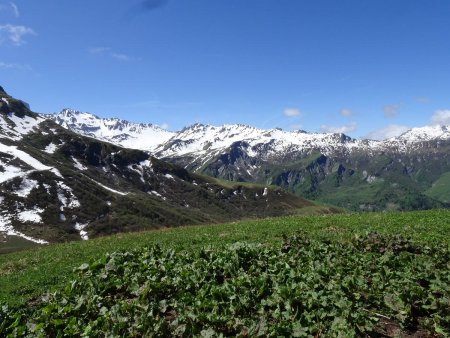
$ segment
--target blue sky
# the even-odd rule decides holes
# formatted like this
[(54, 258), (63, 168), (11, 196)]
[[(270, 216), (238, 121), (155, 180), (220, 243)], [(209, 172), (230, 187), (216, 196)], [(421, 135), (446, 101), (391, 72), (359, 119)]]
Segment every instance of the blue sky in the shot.
[(264, 128), (303, 129), (311, 132), (324, 131), (342, 131), (351, 136), (381, 138), (399, 133), (407, 128), (437, 123), (450, 124), (450, 40), (449, 36), (450, 1), (446, 0), (307, 0), (79, 0), (75, 1), (47, 0), (0, 0), (0, 83), (9, 93), (30, 103), (34, 111), (46, 113), (55, 112), (67, 107), (90, 112), (103, 117), (118, 117), (138, 122), (151, 122), (176, 130), (196, 122), (213, 124), (242, 123)]

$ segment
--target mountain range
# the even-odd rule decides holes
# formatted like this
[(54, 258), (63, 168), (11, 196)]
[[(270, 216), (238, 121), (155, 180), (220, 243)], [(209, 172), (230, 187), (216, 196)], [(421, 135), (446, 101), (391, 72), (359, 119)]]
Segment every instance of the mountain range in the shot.
[[(26, 103), (9, 95), (0, 86), (0, 253), (25, 245), (83, 239), (121, 232), (184, 225), (223, 222), (243, 218), (264, 217), (296, 213), (308, 210), (312, 212), (336, 212), (335, 208), (318, 206), (314, 203), (289, 193), (278, 187), (240, 182), (229, 182), (189, 171), (177, 165), (157, 158), (133, 145), (140, 141), (148, 148), (155, 147), (155, 134), (159, 141), (170, 136), (169, 132), (152, 125), (138, 125), (112, 119), (103, 120), (84, 114), (74, 114), (85, 121), (69, 119), (72, 115), (65, 111), (66, 118), (50, 117), (32, 112)], [(91, 125), (98, 122), (103, 136), (99, 136), (99, 129)], [(132, 142), (129, 147), (123, 147), (127, 142)]]
[(115, 118), (103, 119), (92, 114), (65, 109), (59, 113), (47, 115), (32, 112), (28, 104), (9, 95), (0, 86), (0, 243), (0, 250), (26, 244), (66, 241), (127, 231), (193, 224), (222, 222), (242, 218), (262, 217), (305, 212), (329, 213), (347, 209), (356, 211), (424, 209), (450, 207), (450, 126), (430, 126), (412, 129), (397, 137), (382, 141), (355, 139), (340, 133), (309, 133), (302, 131), (266, 130), (240, 124), (217, 126), (195, 124), (174, 133), (152, 124), (135, 123)]
[(103, 119), (91, 114), (66, 109), (59, 113), (46, 116), (60, 125), (77, 133), (121, 146), (150, 152), (157, 158), (180, 166), (189, 171), (235, 182), (246, 182), (279, 186), (296, 195), (356, 211), (425, 209), (450, 206), (450, 126), (429, 126), (411, 129), (399, 136), (384, 140), (355, 139), (341, 133), (309, 133), (302, 131), (291, 132), (278, 129), (267, 130), (239, 124), (218, 126), (195, 124), (174, 133), (151, 124), (138, 124), (119, 119)]

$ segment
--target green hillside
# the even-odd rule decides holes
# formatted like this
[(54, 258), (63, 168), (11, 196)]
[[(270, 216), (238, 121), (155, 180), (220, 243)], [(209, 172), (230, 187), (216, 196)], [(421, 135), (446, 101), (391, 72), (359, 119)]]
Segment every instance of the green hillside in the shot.
[[(339, 331), (348, 337), (365, 335), (390, 337), (406, 333), (439, 337), (449, 333), (450, 279), (450, 210), (434, 210), (408, 213), (382, 213), (309, 216), (291, 216), (207, 226), (198, 226), (110, 236), (87, 241), (53, 245), (0, 256), (0, 300), (9, 305), (0, 307), (0, 332), (35, 335), (55, 336), (64, 332), (68, 335), (95, 335), (106, 332), (120, 336), (164, 335), (183, 336), (286, 336), (337, 335)], [(47, 290), (53, 292), (43, 298)]]
[(428, 189), (425, 193), (427, 195), (435, 199), (445, 203), (450, 203), (450, 172), (448, 172), (441, 175), (438, 180), (437, 180), (433, 183), (432, 187)]

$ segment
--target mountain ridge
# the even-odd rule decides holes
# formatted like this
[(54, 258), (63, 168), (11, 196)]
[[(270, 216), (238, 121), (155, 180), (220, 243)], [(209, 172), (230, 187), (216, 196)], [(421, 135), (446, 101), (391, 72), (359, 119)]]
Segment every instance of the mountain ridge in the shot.
[[(65, 108), (59, 113), (42, 115), (46, 118), (50, 118), (61, 125), (78, 133), (93, 137), (121, 145), (121, 140), (127, 137), (116, 132), (113, 136), (93, 132), (90, 128), (98, 128), (102, 125), (110, 125), (109, 130), (113, 129), (122, 131), (129, 136), (138, 139), (135, 144), (128, 143), (127, 147), (155, 152), (161, 151), (165, 143), (170, 140), (185, 139), (203, 130), (210, 133), (204, 137), (210, 138), (211, 133), (218, 139), (214, 131), (224, 131), (239, 130), (241, 135), (238, 139), (242, 141), (252, 137), (266, 137), (272, 135), (276, 138), (299, 145), (304, 145), (300, 142), (312, 141), (316, 140), (317, 144), (322, 140), (330, 141), (334, 140), (352, 144), (356, 147), (371, 147), (382, 148), (397, 143), (408, 142), (413, 143), (434, 140), (441, 140), (450, 139), (450, 126), (444, 125), (434, 125), (411, 128), (400, 135), (382, 140), (377, 140), (366, 138), (355, 138), (343, 133), (330, 133), (308, 132), (303, 130), (293, 131), (286, 131), (279, 128), (264, 129), (245, 124), (224, 124), (219, 126), (197, 123), (187, 126), (178, 131), (169, 131), (151, 123), (137, 123), (118, 118), (101, 118), (93, 114)], [(139, 128), (150, 128), (159, 132), (165, 136), (155, 135), (153, 143), (149, 145), (137, 136), (143, 132)], [(91, 121), (90, 125), (86, 123), (85, 115)], [(131, 126), (131, 130), (125, 130), (127, 126)], [(144, 139), (150, 135), (143, 135)], [(80, 116), (80, 122), (76, 119)], [(71, 119), (71, 123), (66, 122)]]
[(117, 118), (100, 118), (94, 114), (81, 112), (67, 108), (56, 114), (46, 114), (41, 116), (51, 119), (58, 124), (65, 128), (86, 136), (92, 137), (128, 148), (137, 148), (131, 146), (134, 139), (136, 143), (142, 145), (138, 148), (141, 150), (148, 150), (155, 144), (154, 140), (164, 140), (170, 138), (173, 134), (156, 125), (149, 123), (135, 123)]
[[(130, 142), (129, 146), (148, 150), (158, 158), (181, 166), (190, 171), (232, 181), (278, 185), (299, 196), (356, 210), (406, 210), (446, 206), (448, 199), (446, 191), (433, 192), (435, 183), (446, 181), (440, 177), (450, 171), (450, 126), (428, 126), (417, 128), (412, 128), (399, 136), (384, 140), (356, 139), (342, 133), (307, 133), (303, 131), (285, 131), (278, 128), (265, 129), (239, 124), (227, 124), (220, 126), (214, 126), (197, 123), (167, 135), (167, 139), (159, 139), (149, 147), (139, 141), (139, 135), (123, 135), (127, 140), (135, 139), (135, 143)], [(80, 133), (87, 132), (79, 129)], [(115, 143), (114, 139), (108, 141)]]

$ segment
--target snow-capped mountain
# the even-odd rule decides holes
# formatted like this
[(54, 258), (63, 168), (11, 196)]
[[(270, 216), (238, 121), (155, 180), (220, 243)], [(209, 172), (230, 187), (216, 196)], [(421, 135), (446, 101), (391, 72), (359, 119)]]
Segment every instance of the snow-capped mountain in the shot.
[(173, 137), (174, 133), (166, 130), (156, 125), (140, 123), (134, 123), (116, 118), (109, 118), (103, 119), (89, 113), (76, 111), (69, 109), (65, 109), (57, 114), (44, 115), (44, 117), (49, 118), (53, 120), (64, 128), (71, 130), (81, 135), (92, 137), (104, 141), (109, 142), (127, 148), (145, 150), (149, 150), (153, 149), (161, 143)]
[[(17, 244), (26, 245), (33, 242), (38, 244), (88, 238), (118, 232), (172, 226), (229, 221), (243, 217), (273, 216), (293, 212), (300, 208), (315, 204), (281, 190), (262, 186), (224, 185), (213, 178), (192, 174), (177, 166), (156, 159), (146, 152), (124, 148), (75, 133), (60, 126), (51, 120), (32, 112), (25, 103), (10, 96), (0, 87), (0, 253)], [(141, 129), (115, 120), (116, 129), (150, 135), (150, 130), (163, 131), (143, 124)], [(114, 123), (98, 125), (100, 129), (114, 130)]]
[(211, 157), (225, 151), (236, 142), (240, 142), (246, 145), (247, 153), (250, 157), (268, 158), (294, 152), (305, 152), (318, 151), (328, 156), (338, 153), (366, 152), (370, 153), (389, 150), (395, 148), (399, 151), (413, 151), (424, 142), (450, 139), (450, 126), (437, 126), (418, 128), (414, 128), (397, 137), (381, 141), (365, 139), (355, 139), (341, 133), (310, 133), (302, 131), (285, 131), (277, 128), (267, 130), (239, 124), (218, 126), (195, 124), (176, 133), (169, 139), (161, 142), (161, 144), (150, 149), (159, 157), (166, 158), (185, 156), (203, 157), (205, 162)]
[[(320, 151), (328, 153), (337, 147), (344, 147), (349, 149), (360, 146), (360, 142), (342, 134), (332, 134), (308, 133), (301, 131), (290, 132), (279, 129), (266, 130), (244, 125), (224, 125), (219, 127), (208, 125), (196, 124), (177, 133), (172, 138), (155, 148), (156, 153), (162, 157), (181, 156), (189, 154), (201, 155), (220, 152), (228, 148), (235, 142), (241, 142), (246, 143), (250, 156), (257, 155), (258, 149), (265, 145), (270, 145), (270, 151), (274, 153), (284, 152), (293, 148), (302, 149), (320, 149)], [(266, 156), (271, 155), (266, 152)]]
[[(336, 152), (364, 151), (369, 152), (387, 150), (395, 148), (399, 151), (413, 151), (417, 145), (424, 142), (450, 139), (450, 126), (429, 126), (411, 129), (399, 136), (381, 141), (365, 139), (355, 139), (341, 133), (310, 133), (303, 131), (285, 131), (278, 128), (272, 129), (263, 129), (241, 124), (227, 124), (220, 126), (197, 124), (187, 127), (177, 132), (171, 132), (153, 124), (135, 123), (116, 118), (100, 118), (92, 114), (69, 109), (65, 109), (59, 113), (43, 116), (51, 119), (63, 127), (79, 134), (91, 137), (118, 145), (127, 148), (149, 151), (163, 158), (177, 157), (189, 155), (196, 157), (204, 157), (205, 162), (212, 156), (224, 151), (236, 142), (246, 143), (249, 155), (269, 156), (296, 151), (319, 151), (326, 155), (331, 155)], [(257, 154), (259, 149), (265, 150), (262, 154)]]
[(402, 141), (406, 141), (410, 143), (414, 143), (426, 141), (441, 140), (446, 140), (450, 139), (450, 126), (434, 125), (436, 126), (427, 126), (419, 128), (413, 128), (400, 135), (399, 137), (388, 140), (391, 141), (396, 141), (400, 142)]
[(349, 149), (367, 146), (375, 146), (380, 143), (376, 141), (362, 141), (351, 138), (343, 134), (323, 133), (308, 133), (301, 131), (290, 132), (279, 129), (261, 129), (250, 126), (238, 124), (232, 124), (220, 126), (197, 124), (187, 127), (177, 132), (171, 132), (152, 124), (134, 123), (116, 118), (100, 118), (92, 114), (69, 109), (65, 109), (59, 113), (44, 116), (50, 118), (61, 126), (76, 133), (112, 143), (123, 147), (148, 151), (155, 153), (162, 157), (181, 156), (188, 154), (203, 154), (220, 152), (229, 147), (236, 142), (245, 142), (251, 147), (263, 144), (271, 144), (274, 153), (295, 147), (299, 149), (319, 149), (324, 152), (330, 152), (337, 148), (342, 147)]
[[(244, 181), (278, 185), (302, 196), (357, 210), (428, 208), (441, 202), (450, 202), (450, 190), (437, 189), (450, 167), (450, 126), (430, 126), (412, 129), (399, 136), (382, 141), (355, 139), (344, 134), (332, 133), (309, 133), (301, 131), (290, 132), (279, 129), (261, 129), (241, 124), (217, 126), (195, 124), (177, 132), (164, 131), (164, 136), (139, 134), (129, 129), (126, 134), (127, 147), (149, 151), (157, 157), (181, 166), (191, 171), (233, 181)], [(85, 125), (62, 118), (57, 123), (88, 136)], [(98, 119), (90, 125), (102, 125), (106, 120)], [(119, 145), (124, 144), (111, 137), (107, 140)], [(121, 121), (124, 126), (128, 123)], [(89, 136), (97, 137), (94, 133)]]

